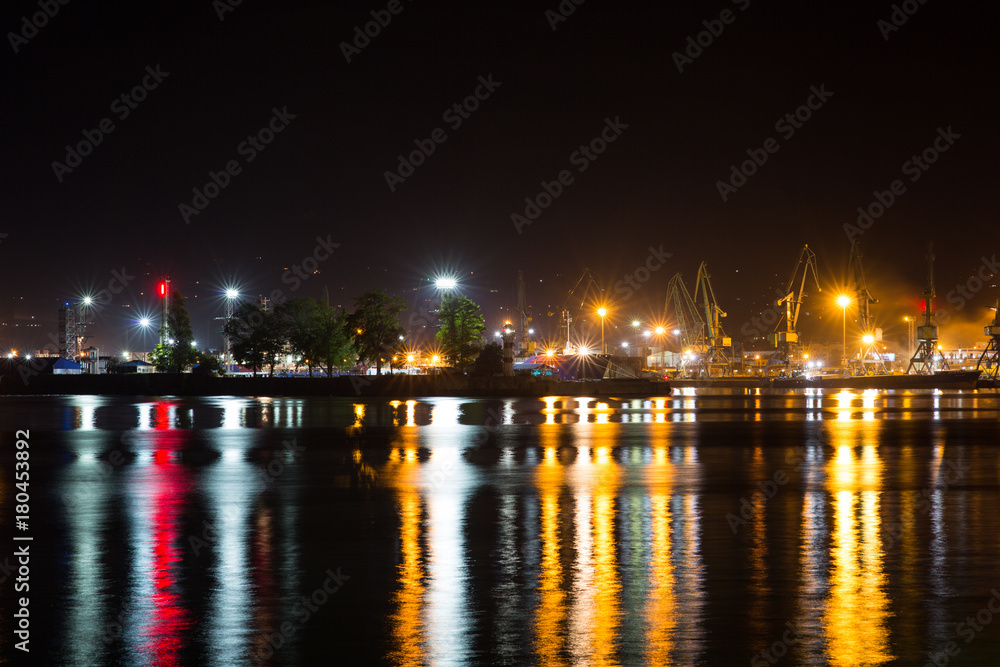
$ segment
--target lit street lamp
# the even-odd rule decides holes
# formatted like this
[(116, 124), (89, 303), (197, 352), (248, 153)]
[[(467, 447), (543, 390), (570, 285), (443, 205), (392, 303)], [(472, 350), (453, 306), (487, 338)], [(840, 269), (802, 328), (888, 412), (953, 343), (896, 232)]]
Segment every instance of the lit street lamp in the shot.
[(608, 312), (606, 308), (602, 307), (597, 309), (597, 313), (601, 318), (601, 352), (602, 354), (606, 353), (604, 333), (604, 319)]
[[(234, 301), (239, 298), (239, 292), (234, 288), (227, 288), (224, 293), (226, 298), (226, 323), (233, 319), (234, 312)], [(225, 372), (227, 373), (231, 370), (230, 366), (231, 360), (231, 339), (228, 333), (225, 337)]]
[(843, 340), (842, 361), (842, 365), (846, 374), (847, 368), (847, 357), (846, 334), (846, 309), (851, 301), (850, 297), (846, 295), (840, 295), (837, 299), (837, 304), (841, 306), (843, 311)]

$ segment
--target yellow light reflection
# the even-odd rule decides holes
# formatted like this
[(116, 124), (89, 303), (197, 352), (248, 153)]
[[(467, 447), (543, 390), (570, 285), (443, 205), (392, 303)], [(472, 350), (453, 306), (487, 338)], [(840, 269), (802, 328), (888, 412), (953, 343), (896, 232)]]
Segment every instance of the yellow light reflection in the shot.
[(424, 609), (426, 566), (420, 537), (423, 531), (423, 507), (420, 485), (420, 465), (416, 444), (417, 434), (413, 431), (405, 430), (400, 433), (401, 447), (391, 450), (386, 472), (397, 492), (397, 501), (399, 505), (401, 563), (397, 566), (398, 588), (394, 598), (395, 611), (390, 620), (393, 648), (389, 654), (389, 663), (407, 666), (423, 665), (427, 662), (425, 652), (426, 633), (423, 610)]
[[(845, 665), (880, 665), (895, 658), (890, 651), (888, 621), (891, 615), (885, 588), (884, 556), (881, 537), (880, 496), (883, 465), (877, 451), (877, 423), (863, 421), (843, 422), (830, 422), (832, 443), (837, 449), (835, 456), (828, 465), (827, 486), (832, 497), (833, 531), (831, 538), (830, 585), (824, 617), (829, 654)], [(860, 443), (860, 457), (854, 453)]]
[(670, 497), (673, 480), (673, 467), (670, 461), (667, 446), (654, 447), (652, 461), (648, 467), (647, 478), (650, 490), (652, 539), (650, 562), (650, 588), (647, 599), (645, 618), (646, 626), (646, 664), (659, 665), (671, 664), (671, 654), (677, 617), (672, 539), (672, 520), (670, 508)]
[[(562, 654), (565, 637), (564, 625), (566, 614), (566, 593), (563, 589), (563, 578), (560, 552), (561, 548), (559, 495), (562, 485), (563, 469), (558, 457), (558, 449), (553, 445), (544, 446), (543, 458), (537, 469), (536, 478), (540, 499), (540, 527), (541, 555), (539, 589), (539, 603), (536, 611), (535, 628), (535, 649), (541, 665), (565, 665)], [(543, 445), (546, 434), (551, 437), (556, 435), (554, 428), (542, 427)]]

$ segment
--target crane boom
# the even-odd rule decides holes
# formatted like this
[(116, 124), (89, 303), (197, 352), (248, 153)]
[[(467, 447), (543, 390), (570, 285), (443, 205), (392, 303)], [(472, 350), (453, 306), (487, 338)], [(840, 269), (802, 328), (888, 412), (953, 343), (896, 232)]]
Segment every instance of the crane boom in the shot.
[[(775, 354), (771, 356), (765, 368), (765, 375), (770, 375), (773, 371), (780, 370), (789, 375), (793, 375), (793, 364), (801, 361), (802, 357), (797, 326), (803, 300), (806, 295), (805, 290), (810, 270), (817, 291), (821, 291), (818, 276), (818, 271), (815, 253), (806, 244), (802, 249), (784, 290), (785, 294), (774, 302), (776, 307), (784, 306), (784, 314), (780, 316), (773, 333), (769, 337), (771, 345), (776, 348)], [(801, 280), (797, 280), (801, 271)], [(796, 292), (796, 282), (798, 287)]]

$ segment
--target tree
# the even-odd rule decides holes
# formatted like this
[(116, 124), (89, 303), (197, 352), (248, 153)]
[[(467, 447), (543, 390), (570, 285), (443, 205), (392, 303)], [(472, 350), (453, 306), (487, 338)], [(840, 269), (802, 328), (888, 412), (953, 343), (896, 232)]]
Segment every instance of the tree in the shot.
[(503, 348), (501, 344), (492, 342), (485, 345), (479, 354), (474, 364), (472, 371), (472, 375), (481, 376), (491, 376), (503, 374)]
[(446, 356), (455, 367), (462, 368), (470, 364), (482, 348), (482, 338), (485, 326), (480, 306), (467, 297), (447, 293), (443, 298), (438, 314), (442, 324), (436, 335), (437, 340)]
[(384, 290), (371, 290), (356, 299), (354, 312), (347, 316), (347, 322), (358, 354), (361, 359), (376, 365), (377, 374), (381, 375), (381, 367), (386, 358), (391, 358), (391, 349), (405, 332), (399, 322), (399, 314), (408, 307), (403, 297), (390, 297)]
[(194, 347), (194, 337), (189, 314), (184, 304), (185, 300), (179, 291), (174, 290), (167, 307), (165, 327), (161, 331), (162, 342), (156, 345), (151, 355), (154, 364), (159, 372), (181, 372), (197, 360), (200, 354)]
[(349, 332), (348, 317), (343, 310), (334, 308), (320, 302), (313, 316), (313, 324), (315, 335), (315, 345), (312, 351), (313, 358), (325, 368), (328, 376), (332, 376), (334, 368), (341, 368), (349, 359), (352, 364), (357, 357), (352, 345), (352, 337)]
[(311, 377), (313, 368), (319, 366), (326, 369), (328, 376), (332, 376), (334, 368), (340, 368), (346, 360), (355, 358), (351, 345), (351, 338), (348, 334), (346, 318), (342, 311), (331, 307), (320, 301), (310, 298), (295, 298), (279, 307), (278, 313), (283, 323), (285, 335), (293, 354), (300, 356), (308, 368)]
[(265, 310), (262, 304), (255, 302), (242, 302), (235, 310), (232, 318), (226, 321), (222, 331), (230, 339), (232, 353), (237, 362), (251, 367), (254, 375), (266, 365), (270, 365), (270, 375), (273, 375), (276, 357), (283, 351), (285, 340), (284, 326), (274, 311)]
[(277, 312), (284, 325), (285, 335), (292, 354), (300, 357), (307, 366), (310, 378), (317, 361), (315, 351), (319, 343), (316, 327), (316, 320), (320, 303), (314, 299), (306, 297), (297, 297), (279, 306)]

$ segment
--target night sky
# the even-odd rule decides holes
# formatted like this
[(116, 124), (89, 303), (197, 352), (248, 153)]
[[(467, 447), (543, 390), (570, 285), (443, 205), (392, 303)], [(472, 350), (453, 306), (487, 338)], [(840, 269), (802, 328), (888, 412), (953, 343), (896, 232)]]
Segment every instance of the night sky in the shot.
[[(123, 347), (126, 325), (144, 311), (159, 316), (154, 286), (164, 276), (189, 299), (196, 337), (217, 348), (222, 285), (235, 283), (245, 295), (322, 296), (349, 309), (359, 294), (376, 287), (404, 296), (415, 310), (437, 296), (427, 280), (444, 273), (459, 276), (462, 291), (480, 303), (492, 328), (516, 305), (516, 271), (523, 269), (536, 329), (554, 338), (559, 305), (587, 266), (606, 289), (613, 324), (661, 318), (668, 279), (680, 270), (692, 288), (698, 264), (707, 261), (728, 332), (735, 338), (788, 278), (804, 242), (818, 254), (823, 292), (805, 306), (801, 328), (814, 339), (839, 339), (841, 314), (831, 299), (845, 279), (851, 223), (898, 179), (893, 203), (861, 233), (870, 290), (880, 301), (875, 316), (891, 335), (903, 336), (902, 315), (916, 314), (925, 279), (925, 243), (935, 241), (938, 308), (951, 316), (942, 341), (970, 345), (997, 297), (992, 260), (1000, 251), (997, 222), (997, 81), (999, 5), (981, 2), (778, 3), (755, 0), (634, 4), (600, 0), (524, 3), (345, 2), (296, 4), (269, 2), (56, 3), (5, 2), (2, 71), (5, 92), (0, 260), (3, 290), (0, 349), (46, 347), (60, 304), (108, 288), (117, 270), (129, 284), (96, 312), (93, 343), (105, 350)], [(754, 154), (762, 161), (735, 189), (719, 188)], [(535, 216), (526, 203), (546, 190), (559, 193)], [(305, 280), (285, 271), (329, 254)], [(624, 280), (642, 266), (659, 267), (632, 290)], [(434, 151), (404, 166), (420, 143)], [(958, 322), (973, 333), (958, 341)]]

